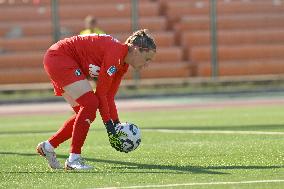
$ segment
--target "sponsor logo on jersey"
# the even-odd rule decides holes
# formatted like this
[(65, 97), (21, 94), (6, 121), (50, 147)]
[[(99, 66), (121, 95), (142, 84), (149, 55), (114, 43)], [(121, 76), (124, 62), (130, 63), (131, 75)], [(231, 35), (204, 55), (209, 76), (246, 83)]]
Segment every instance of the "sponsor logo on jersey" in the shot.
[(118, 69), (114, 66), (113, 66), (109, 67), (109, 69), (107, 70), (107, 74), (110, 76), (112, 76), (117, 70)]
[(82, 73), (80, 69), (76, 69), (75, 71), (75, 75), (78, 76), (82, 75)]
[(89, 64), (89, 75), (94, 78), (97, 77), (98, 77), (100, 69), (100, 67), (92, 64)]

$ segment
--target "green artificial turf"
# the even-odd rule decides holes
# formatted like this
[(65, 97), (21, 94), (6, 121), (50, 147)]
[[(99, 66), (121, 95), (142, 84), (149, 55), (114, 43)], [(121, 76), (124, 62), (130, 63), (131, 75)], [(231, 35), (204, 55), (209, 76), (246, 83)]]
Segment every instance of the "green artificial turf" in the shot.
[[(37, 144), (51, 136), (70, 115), (46, 115), (14, 116), (0, 117), (0, 188), (93, 188), (110, 187), (133, 188), (219, 188), (280, 189), (284, 188), (284, 108), (280, 106), (257, 106), (253, 107), (243, 107), (209, 108), (174, 110), (169, 109), (161, 110), (126, 112), (120, 114), (121, 121), (128, 121), (136, 123), (142, 130), (142, 144), (136, 151), (127, 154), (117, 152), (109, 145), (106, 133), (99, 118), (93, 123), (83, 149), (83, 155), (89, 164), (97, 168), (90, 171), (77, 171), (51, 170), (44, 159), (36, 154), (35, 149)], [(62, 165), (68, 156), (70, 141), (68, 141), (55, 150)], [(227, 134), (222, 131), (232, 131)], [(250, 131), (249, 133), (238, 131)]]

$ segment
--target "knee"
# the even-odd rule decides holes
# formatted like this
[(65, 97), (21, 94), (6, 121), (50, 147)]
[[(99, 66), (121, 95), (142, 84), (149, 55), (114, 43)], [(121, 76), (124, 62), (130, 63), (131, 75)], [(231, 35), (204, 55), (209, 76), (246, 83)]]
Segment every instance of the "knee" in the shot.
[(86, 93), (77, 99), (76, 101), (80, 106), (80, 107), (84, 109), (84, 111), (86, 111), (90, 113), (90, 114), (94, 116), (94, 120), (95, 119), (95, 115), (99, 105), (99, 101), (97, 97), (93, 91), (90, 91)]

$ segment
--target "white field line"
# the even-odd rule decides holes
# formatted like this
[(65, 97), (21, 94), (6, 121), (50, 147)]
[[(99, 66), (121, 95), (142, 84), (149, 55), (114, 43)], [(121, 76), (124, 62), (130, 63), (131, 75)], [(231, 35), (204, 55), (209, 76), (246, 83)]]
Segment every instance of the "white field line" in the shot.
[(2, 135), (0, 131), (0, 137), (4, 137), (17, 136), (33, 136), (38, 135), (36, 136), (41, 135), (51, 135), (55, 133), (56, 131), (52, 132), (48, 132), (38, 133), (11, 133), (13, 132), (9, 133), (3, 133)]
[(184, 134), (233, 134), (250, 135), (284, 135), (284, 132), (274, 132), (256, 131), (237, 131), (219, 130), (183, 130), (165, 129), (144, 129), (141, 131), (156, 132), (167, 133)]
[[(241, 135), (284, 135), (284, 132), (274, 132), (256, 131), (242, 131), (216, 130), (183, 130), (165, 129), (142, 129), (142, 132), (155, 132), (164, 133), (183, 134), (222, 134)], [(49, 135), (54, 133), (55, 131), (54, 132), (32, 133), (12, 133), (14, 132), (8, 133), (3, 133), (2, 135), (0, 131), (0, 135), (1, 137), (10, 136), (20, 136), (24, 135), (27, 136), (41, 135)]]
[(134, 186), (116, 187), (111, 187), (95, 188), (98, 189), (128, 189), (145, 188), (164, 188), (168, 187), (191, 186), (197, 186), (214, 185), (230, 185), (247, 184), (264, 183), (280, 183), (284, 182), (284, 180), (254, 180), (252, 181), (245, 181), (227, 182), (217, 182), (199, 183), (188, 183), (174, 184), (156, 185), (146, 185)]

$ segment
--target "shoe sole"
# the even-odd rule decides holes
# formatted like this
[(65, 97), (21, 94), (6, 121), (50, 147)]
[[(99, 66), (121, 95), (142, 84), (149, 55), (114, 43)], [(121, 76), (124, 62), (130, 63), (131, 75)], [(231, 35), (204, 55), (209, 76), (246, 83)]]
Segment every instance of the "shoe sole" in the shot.
[(66, 165), (64, 167), (65, 171), (69, 171), (73, 170), (75, 171), (86, 170), (90, 170), (95, 168), (83, 169), (77, 169), (73, 168), (68, 165), (64, 164)]
[(75, 170), (75, 169), (65, 164), (64, 168), (65, 170), (66, 171), (71, 170)]
[(46, 153), (45, 155), (42, 149), (42, 146), (40, 145), (38, 145), (36, 149), (39, 155), (45, 157), (46, 155)]

